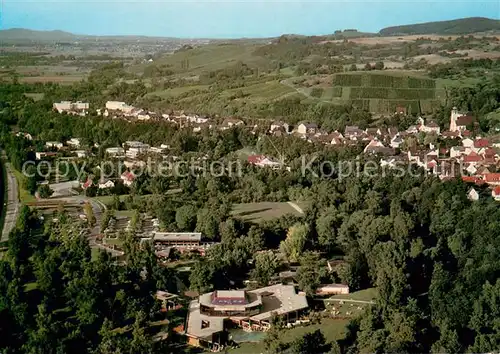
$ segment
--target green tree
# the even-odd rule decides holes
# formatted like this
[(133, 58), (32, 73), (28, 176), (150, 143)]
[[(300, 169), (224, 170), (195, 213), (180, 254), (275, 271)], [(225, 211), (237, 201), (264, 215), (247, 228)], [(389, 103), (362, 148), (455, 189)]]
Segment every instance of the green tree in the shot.
[(255, 267), (251, 273), (251, 277), (258, 282), (260, 286), (265, 286), (269, 285), (271, 278), (275, 273), (279, 266), (279, 262), (278, 258), (273, 251), (264, 251), (256, 254), (254, 258), (255, 263)]
[(177, 209), (175, 216), (175, 220), (180, 230), (185, 231), (192, 231), (196, 228), (197, 212), (197, 208), (193, 205), (184, 205)]
[(290, 348), (290, 352), (296, 354), (306, 354), (325, 353), (329, 350), (330, 346), (326, 342), (325, 338), (321, 330), (315, 330), (317, 331), (307, 333), (301, 337), (296, 339), (291, 343)]
[(298, 261), (305, 247), (308, 231), (308, 226), (304, 224), (295, 224), (288, 230), (287, 237), (280, 245), (280, 251), (286, 256), (289, 261), (294, 262)]
[(38, 189), (38, 191), (40, 198), (44, 198), (44, 199), (48, 198), (52, 195), (54, 191), (52, 190), (48, 184), (42, 184)]

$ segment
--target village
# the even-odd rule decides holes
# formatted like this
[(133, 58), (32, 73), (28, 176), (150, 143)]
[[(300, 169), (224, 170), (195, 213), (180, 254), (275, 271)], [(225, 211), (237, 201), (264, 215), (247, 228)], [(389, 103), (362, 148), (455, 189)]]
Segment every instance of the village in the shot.
[[(265, 126), (264, 122), (248, 126), (242, 118), (224, 118), (221, 124), (216, 124), (215, 120), (195, 114), (187, 114), (180, 112), (173, 114), (160, 114), (139, 109), (122, 102), (108, 101), (104, 110), (97, 109), (97, 113), (107, 117), (141, 121), (156, 120), (164, 120), (185, 129), (191, 129), (195, 133), (205, 129), (216, 129), (225, 130), (235, 127), (245, 127), (255, 134), (260, 131), (271, 136), (296, 136), (312, 143), (320, 143), (331, 147), (364, 144), (364, 154), (378, 157), (381, 168), (413, 164), (443, 179), (453, 178), (459, 176), (466, 182), (480, 186), (485, 184), (491, 187), (491, 194), (494, 199), (500, 201), (500, 173), (496, 173), (499, 160), (497, 150), (500, 146), (500, 140), (493, 141), (478, 134), (478, 125), (474, 116), (467, 112), (459, 112), (455, 107), (451, 113), (449, 125), (446, 131), (433, 121), (427, 121), (419, 116), (415, 123), (402, 132), (396, 127), (361, 129), (357, 126), (346, 126), (344, 131), (325, 132), (315, 123), (303, 122), (293, 126), (285, 122), (275, 121)], [(106, 149), (107, 156), (122, 159), (126, 168), (130, 169), (143, 167), (147, 156), (158, 156), (164, 159), (174, 159), (178, 158), (168, 154), (169, 145), (163, 144), (157, 148), (138, 141), (125, 142), (122, 147), (111, 147)], [(258, 167), (267, 167), (275, 169), (288, 168), (279, 156), (267, 156), (257, 154), (248, 156), (247, 162)], [(61, 113), (73, 114), (81, 116), (88, 114), (89, 103), (64, 101), (59, 103), (54, 103), (54, 109)], [(86, 157), (86, 151), (79, 149), (79, 139), (73, 138), (65, 143), (79, 159)], [(126, 172), (121, 178), (126, 186), (130, 186), (134, 179), (132, 172)], [(47, 149), (62, 149), (64, 144), (60, 142), (46, 142)], [(479, 195), (472, 185), (469, 196), (472, 200), (477, 200)], [(114, 186), (111, 180), (99, 184), (100, 190)], [(37, 152), (37, 159), (53, 155), (55, 152)], [(405, 114), (404, 108), (399, 108), (394, 114)]]

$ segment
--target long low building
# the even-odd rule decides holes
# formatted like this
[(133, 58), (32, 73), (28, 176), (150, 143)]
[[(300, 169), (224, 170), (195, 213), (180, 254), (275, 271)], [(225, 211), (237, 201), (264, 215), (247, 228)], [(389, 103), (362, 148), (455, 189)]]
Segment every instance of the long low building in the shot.
[(190, 246), (188, 245), (196, 246), (200, 246), (202, 236), (201, 233), (177, 232), (153, 232), (153, 241), (157, 244), (161, 244), (165, 246)]
[(190, 303), (185, 334), (189, 337), (189, 344), (197, 346), (202, 346), (217, 349), (224, 344), (227, 337), (226, 329), (233, 324), (249, 331), (267, 331), (271, 326), (271, 317), (276, 316), (281, 317), (286, 323), (299, 319), (300, 314), (309, 307), (305, 293), (297, 293), (293, 285), (278, 284), (253, 290), (220, 290), (200, 295), (198, 299)]

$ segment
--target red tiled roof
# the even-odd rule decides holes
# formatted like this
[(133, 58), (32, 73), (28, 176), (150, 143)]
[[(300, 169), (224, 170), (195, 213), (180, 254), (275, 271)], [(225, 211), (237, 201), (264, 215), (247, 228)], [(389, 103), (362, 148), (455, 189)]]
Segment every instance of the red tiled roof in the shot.
[(92, 186), (93, 182), (92, 179), (88, 178), (84, 184), (83, 184), (82, 188), (85, 189), (86, 189)]
[(462, 136), (467, 137), (471, 135), (471, 132), (469, 130), (465, 130), (461, 132)]
[(483, 157), (474, 152), (473, 152), (466, 156), (464, 157), (463, 162), (465, 163), (478, 162), (484, 159), (483, 158)]
[(479, 148), (484, 148), (489, 146), (489, 141), (487, 139), (481, 138), (483, 139), (476, 139), (474, 142), (474, 147)]
[(481, 185), (485, 183), (481, 178), (469, 176), (462, 176), (462, 181), (463, 181), (467, 183), (473, 183), (479, 185)]
[(487, 148), (484, 152), (484, 155), (488, 157), (492, 157), (496, 154), (495, 150), (491, 148)]
[(133, 181), (135, 179), (135, 175), (131, 172), (129, 171), (124, 172), (121, 176), (123, 180), (124, 179), (125, 179), (129, 181)]
[(247, 161), (251, 164), (257, 164), (261, 162), (265, 157), (266, 156), (260, 155), (250, 155), (249, 157), (248, 155)]
[(497, 196), (499, 196), (500, 194), (500, 186), (495, 187), (492, 191), (492, 195)]
[(495, 158), (493, 157), (487, 157), (481, 162), (485, 165), (494, 165), (496, 162)]
[(490, 174), (485, 174), (485, 181), (488, 183), (496, 182), (500, 182), (500, 173), (488, 173)]

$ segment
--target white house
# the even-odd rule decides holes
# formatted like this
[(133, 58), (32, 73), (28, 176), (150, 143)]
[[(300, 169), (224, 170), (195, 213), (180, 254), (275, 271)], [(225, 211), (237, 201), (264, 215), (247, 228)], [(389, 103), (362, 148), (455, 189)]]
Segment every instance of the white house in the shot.
[(349, 294), (349, 286), (344, 284), (329, 284), (327, 285), (321, 285), (317, 288), (316, 293), (318, 295), (332, 295), (343, 294), (341, 295)]
[(53, 141), (49, 141), (45, 143), (45, 146), (48, 148), (55, 148), (59, 149), (63, 147), (63, 144), (61, 142)]
[(133, 183), (135, 179), (135, 175), (131, 172), (127, 171), (121, 175), (121, 180), (122, 180), (124, 185), (130, 187)]
[(395, 135), (391, 140), (390, 142), (390, 146), (393, 148), (398, 148), (403, 144), (403, 140), (402, 139), (399, 135)]
[(500, 186), (495, 186), (497, 187), (493, 188), (492, 193), (492, 197), (493, 197), (495, 201), (500, 201)]
[(135, 107), (128, 105), (124, 102), (116, 101), (107, 101), (106, 104), (106, 109), (108, 110), (119, 111), (126, 114), (131, 114)]
[(466, 154), (466, 149), (462, 146), (454, 146), (450, 148), (450, 157), (452, 158), (456, 158), (461, 156), (462, 155)]
[(88, 112), (89, 107), (89, 103), (78, 101), (74, 103), (70, 101), (61, 101), (61, 102), (53, 104), (53, 108), (59, 112), (57, 113), (62, 113), (64, 112), (72, 114), (86, 115)]
[(23, 132), (19, 132), (15, 135), (18, 137), (23, 137), (28, 140), (33, 140), (33, 138), (31, 134)]
[(71, 138), (70, 140), (66, 141), (66, 144), (73, 147), (77, 148), (80, 147), (81, 143), (80, 139), (76, 138)]
[(115, 156), (124, 155), (125, 152), (123, 148), (121, 147), (110, 147), (105, 150), (106, 154), (110, 155), (111, 156)]
[(475, 121), (474, 117), (471, 116), (466, 113), (459, 112), (456, 107), (454, 107), (451, 112), (450, 121), (450, 128), (449, 130), (453, 132), (458, 131), (462, 131), (466, 130), (468, 125), (471, 125)]
[(235, 118), (226, 118), (223, 122), (221, 128), (219, 129), (224, 130), (229, 129), (233, 127), (244, 125), (244, 124), (243, 120)]
[(279, 162), (274, 161), (267, 157), (263, 155), (252, 155), (248, 157), (247, 161), (251, 164), (260, 167), (270, 167), (273, 169), (277, 169), (281, 168), (282, 164)]
[(107, 181), (103, 181), (98, 184), (98, 188), (101, 189), (106, 189), (113, 188), (115, 186), (114, 182), (110, 180), (105, 180)]
[(384, 145), (379, 141), (375, 139), (372, 139), (369, 144), (365, 147), (364, 152), (365, 153), (372, 150), (373, 148), (377, 148), (384, 147)]
[(434, 133), (438, 135), (440, 134), (440, 128), (438, 124), (434, 122), (429, 122), (431, 123), (421, 125), (420, 127), (420, 131), (427, 133)]
[(87, 154), (85, 150), (75, 150), (74, 152), (78, 158), (83, 158), (87, 157)]
[(297, 132), (302, 135), (310, 134), (314, 134), (317, 132), (318, 128), (318, 126), (314, 123), (300, 123), (297, 128)]

